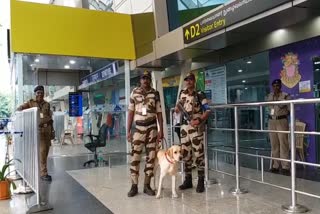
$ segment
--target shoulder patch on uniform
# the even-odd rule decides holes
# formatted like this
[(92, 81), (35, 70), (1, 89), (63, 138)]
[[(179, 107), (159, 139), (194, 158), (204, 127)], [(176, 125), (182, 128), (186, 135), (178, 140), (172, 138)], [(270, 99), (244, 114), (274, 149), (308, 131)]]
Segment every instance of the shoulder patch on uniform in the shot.
[(199, 97), (200, 100), (202, 100), (206, 98), (206, 97), (205, 93), (201, 91), (197, 91), (197, 93)]

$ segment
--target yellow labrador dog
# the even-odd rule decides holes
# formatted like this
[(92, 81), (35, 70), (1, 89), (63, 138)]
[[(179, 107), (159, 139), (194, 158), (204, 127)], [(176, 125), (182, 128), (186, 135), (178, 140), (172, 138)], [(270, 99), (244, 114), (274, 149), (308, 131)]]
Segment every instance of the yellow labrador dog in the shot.
[(157, 152), (157, 156), (155, 164), (155, 172), (157, 169), (159, 165), (160, 167), (160, 174), (158, 190), (156, 197), (156, 198), (160, 198), (163, 180), (164, 177), (168, 174), (172, 176), (172, 197), (177, 199), (178, 195), (176, 191), (176, 176), (178, 169), (178, 162), (182, 159), (181, 152), (181, 146), (176, 145), (172, 145), (169, 149), (165, 150), (160, 150)]

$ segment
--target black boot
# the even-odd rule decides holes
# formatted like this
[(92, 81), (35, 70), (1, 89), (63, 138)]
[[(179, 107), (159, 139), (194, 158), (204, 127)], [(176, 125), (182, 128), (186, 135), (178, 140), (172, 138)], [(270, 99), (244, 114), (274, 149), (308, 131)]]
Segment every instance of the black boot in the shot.
[(182, 190), (188, 189), (193, 187), (192, 182), (192, 176), (188, 174), (187, 174), (184, 181), (182, 185), (179, 186), (179, 189)]
[(133, 196), (137, 195), (138, 191), (138, 189), (137, 184), (132, 184), (130, 191), (128, 193), (128, 197), (133, 197)]
[(155, 195), (155, 191), (151, 189), (153, 188), (150, 187), (151, 176), (149, 176), (145, 175), (144, 188), (143, 192), (150, 196), (154, 196)]
[(199, 176), (198, 178), (198, 182), (196, 190), (197, 193), (201, 193), (205, 191), (204, 180), (204, 176)]

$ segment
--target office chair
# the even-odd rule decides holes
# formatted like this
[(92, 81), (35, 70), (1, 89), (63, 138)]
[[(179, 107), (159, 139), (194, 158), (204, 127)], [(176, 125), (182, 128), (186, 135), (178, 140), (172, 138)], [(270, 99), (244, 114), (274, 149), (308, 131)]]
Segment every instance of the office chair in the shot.
[[(90, 139), (90, 143), (85, 144), (85, 147), (92, 152), (94, 152), (94, 159), (88, 161), (83, 164), (84, 168), (86, 165), (90, 165), (91, 163), (95, 163), (95, 167), (99, 166), (98, 165), (98, 161), (97, 150), (98, 147), (102, 147), (106, 146), (107, 128), (106, 124), (104, 124), (100, 127), (99, 131), (99, 135), (94, 135), (90, 134), (85, 136), (88, 136)], [(104, 164), (108, 164), (108, 161), (102, 159), (102, 161)]]

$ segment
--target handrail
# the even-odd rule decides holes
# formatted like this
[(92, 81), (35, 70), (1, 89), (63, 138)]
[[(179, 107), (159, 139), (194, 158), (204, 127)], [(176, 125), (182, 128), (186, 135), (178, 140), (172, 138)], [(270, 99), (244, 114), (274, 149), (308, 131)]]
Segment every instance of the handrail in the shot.
[[(271, 148), (265, 148), (251, 147), (247, 147), (239, 146), (239, 148), (244, 149), (254, 150), (263, 151), (271, 151)], [(219, 144), (221, 145), (208, 145), (208, 149), (210, 147), (222, 147), (235, 148), (235, 146), (231, 145), (223, 145)]]
[[(207, 130), (215, 130), (230, 131), (234, 132), (235, 146), (223, 145), (209, 146), (206, 136), (204, 142), (204, 148), (206, 148), (205, 163), (206, 182), (208, 179), (209, 170), (207, 153), (209, 147), (225, 147), (234, 148), (234, 151), (229, 151), (213, 148), (213, 150), (233, 154), (235, 157), (235, 167), (236, 187), (231, 191), (235, 194), (240, 194), (248, 192), (240, 187), (240, 172), (239, 155), (247, 155), (252, 157), (261, 158), (261, 169), (262, 181), (256, 181), (260, 183), (264, 183), (263, 165), (265, 159), (275, 160), (279, 160), (291, 163), (291, 189), (278, 186), (277, 187), (291, 191), (291, 204), (286, 206), (282, 206), (282, 209), (287, 212), (293, 212), (297, 213), (302, 212), (307, 212), (309, 209), (301, 205), (297, 204), (297, 193), (308, 195), (314, 197), (320, 198), (320, 196), (296, 190), (296, 164), (302, 164), (312, 166), (320, 167), (320, 164), (316, 164), (308, 163), (296, 160), (296, 153), (295, 134), (316, 135), (320, 135), (320, 132), (314, 131), (306, 132), (308, 131), (295, 131), (295, 123), (291, 122), (289, 130), (280, 131), (274, 130), (265, 130), (263, 124), (263, 106), (276, 105), (287, 105), (289, 108), (290, 115), (288, 115), (290, 121), (295, 121), (295, 105), (308, 104), (320, 103), (320, 98), (315, 98), (311, 99), (303, 99), (279, 101), (262, 102), (242, 103), (233, 104), (211, 105), (210, 108), (215, 115), (214, 119), (215, 127), (208, 127)], [(240, 152), (239, 149), (251, 149), (257, 151), (271, 151), (264, 148), (246, 147), (240, 146), (241, 142), (239, 139), (239, 132), (275, 133), (289, 134), (291, 146), (291, 155), (290, 159), (286, 159), (270, 157), (257, 154), (251, 154)], [(260, 113), (260, 129), (245, 129), (239, 128), (238, 112), (241, 108), (245, 108), (248, 107), (257, 107)], [(234, 109), (233, 115), (234, 121), (234, 128), (217, 128), (217, 109)], [(170, 127), (173, 131), (172, 116), (173, 108), (170, 112)], [(217, 165), (217, 155), (216, 158), (216, 167)]]
[(210, 107), (213, 108), (228, 108), (241, 107), (260, 106), (276, 105), (283, 104), (291, 104), (289, 103), (298, 104), (309, 104), (320, 103), (320, 98), (313, 98), (311, 99), (301, 99), (293, 100), (277, 101), (259, 102), (240, 103), (232, 104), (211, 105)]
[[(297, 213), (307, 212), (309, 210), (304, 206), (297, 204), (297, 197), (296, 195), (298, 191), (296, 189), (296, 165), (297, 163), (309, 165), (308, 163), (296, 161), (296, 153), (295, 134), (320, 135), (320, 132), (313, 131), (307, 132), (295, 131), (295, 123), (291, 121), (296, 121), (295, 114), (295, 105), (320, 103), (320, 98), (316, 98), (312, 99), (306, 99), (290, 100), (280, 101), (262, 102), (242, 103), (232, 104), (214, 105), (210, 107), (216, 115), (217, 109), (234, 109), (234, 128), (209, 128), (212, 130), (221, 130), (230, 131), (234, 132), (235, 136), (235, 149), (234, 156), (235, 154), (236, 180), (236, 187), (232, 193), (239, 194), (246, 192), (241, 190), (239, 183), (239, 172), (240, 168), (239, 163), (239, 154), (245, 154), (240, 152), (239, 151), (239, 132), (277, 133), (282, 133), (289, 134), (290, 138), (291, 148), (291, 155), (290, 160), (283, 160), (291, 163), (291, 205), (281, 206), (284, 211), (292, 213), (292, 212)], [(285, 131), (269, 130), (264, 130), (263, 124), (262, 119), (263, 121), (263, 110), (262, 106), (267, 106), (269, 105), (288, 105), (290, 114), (289, 117), (291, 122), (290, 125), (289, 130)], [(238, 126), (239, 123), (238, 118), (238, 108), (252, 107), (253, 106), (260, 107), (260, 129), (239, 129)], [(263, 159), (270, 159), (272, 160), (277, 158), (262, 157), (264, 156), (247, 154), (247, 155), (258, 158), (261, 157), (261, 165), (263, 168)], [(263, 169), (262, 171), (262, 183), (263, 181)], [(314, 195), (306, 193), (310, 196), (314, 196)], [(320, 167), (320, 165), (314, 164), (316, 166)], [(207, 168), (209, 166), (204, 166)]]

